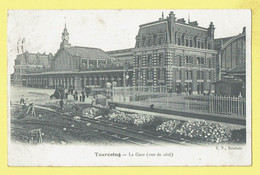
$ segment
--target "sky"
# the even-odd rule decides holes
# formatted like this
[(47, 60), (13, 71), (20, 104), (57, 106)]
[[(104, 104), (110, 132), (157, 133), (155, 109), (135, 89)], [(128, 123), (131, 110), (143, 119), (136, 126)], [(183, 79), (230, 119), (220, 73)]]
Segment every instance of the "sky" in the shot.
[(105, 51), (115, 50), (129, 48), (133, 48), (135, 44), (135, 38), (138, 33), (139, 25), (158, 20), (161, 16), (163, 11), (165, 19), (171, 11), (174, 12), (177, 18), (184, 18), (187, 22), (190, 15), (190, 21), (198, 21), (199, 26), (207, 28), (212, 20), (215, 27), (215, 38), (227, 37), (237, 35), (242, 32), (242, 27), (247, 26), (247, 32), (251, 25), (251, 12), (247, 10), (170, 10), (162, 9), (164, 10), (8, 10), (8, 27), (7, 31), (8, 37), (8, 68), (10, 73), (12, 73), (15, 58), (18, 53), (17, 50), (17, 41), (25, 38), (25, 50), (32, 53), (51, 53), (55, 54), (59, 48), (61, 38), (65, 23), (66, 22), (67, 29), (69, 33), (69, 42), (74, 46), (94, 47), (103, 49)]

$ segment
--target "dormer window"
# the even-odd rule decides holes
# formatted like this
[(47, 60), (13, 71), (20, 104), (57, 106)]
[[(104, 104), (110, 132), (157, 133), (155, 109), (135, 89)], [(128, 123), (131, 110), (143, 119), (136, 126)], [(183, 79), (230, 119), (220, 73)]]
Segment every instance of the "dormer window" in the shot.
[(180, 45), (181, 45), (181, 41), (179, 37), (177, 40), (177, 44)]
[(159, 39), (159, 45), (162, 45), (163, 43), (163, 39), (162, 35)]
[(148, 46), (149, 48), (152, 44), (152, 41), (150, 37), (148, 40)]
[(142, 45), (144, 48), (146, 40), (145, 36), (142, 40)]

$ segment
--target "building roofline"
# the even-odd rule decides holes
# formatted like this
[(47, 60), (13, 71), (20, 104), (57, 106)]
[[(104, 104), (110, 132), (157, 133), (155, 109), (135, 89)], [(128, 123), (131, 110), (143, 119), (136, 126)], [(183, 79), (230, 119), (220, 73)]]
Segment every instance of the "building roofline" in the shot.
[(115, 50), (105, 51), (107, 53), (111, 53), (115, 52), (120, 53), (120, 51), (124, 52), (125, 51), (131, 51), (135, 48), (127, 48), (125, 49), (119, 49)]
[(159, 20), (147, 23), (139, 25), (139, 27), (143, 27), (149, 25), (158, 23), (163, 22), (167, 22), (167, 19), (162, 19), (160, 20)]

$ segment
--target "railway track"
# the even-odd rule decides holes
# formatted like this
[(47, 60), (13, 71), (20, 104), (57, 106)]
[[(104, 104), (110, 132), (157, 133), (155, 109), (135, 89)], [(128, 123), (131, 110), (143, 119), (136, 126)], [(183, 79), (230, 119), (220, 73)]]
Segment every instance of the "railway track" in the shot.
[[(153, 144), (153, 143), (145, 141), (131, 137), (126, 136), (112, 132), (102, 131), (92, 127), (85, 127), (85, 128), (77, 126), (74, 125), (74, 126), (66, 124), (59, 124), (51, 122), (45, 121), (39, 121), (19, 120), (20, 121), (16, 120), (17, 121), (12, 121), (13, 124), (18, 124), (39, 125), (43, 125), (57, 127), (62, 129), (66, 128), (66, 132), (73, 132), (68, 129), (75, 130), (76, 130), (80, 131), (82, 136), (84, 137), (84, 134), (89, 134), (89, 132), (96, 133), (121, 141), (129, 143), (136, 145), (148, 145)], [(10, 127), (13, 128), (17, 128), (15, 127)]]
[[(89, 132), (95, 132), (114, 138), (130, 143), (138, 145), (157, 145), (168, 144), (189, 145), (193, 144), (191, 145), (197, 144), (195, 145), (200, 145), (200, 144), (182, 139), (178, 138), (159, 135), (155, 135), (155, 133), (147, 131), (132, 129), (134, 128), (127, 127), (123, 125), (108, 121), (107, 121), (100, 119), (82, 117), (81, 115), (80, 120), (81, 122), (85, 122), (86, 126), (89, 126), (84, 128), (85, 129)], [(52, 109), (40, 106), (35, 106), (35, 108), (37, 108), (51, 112), (59, 114), (65, 118), (71, 120), (72, 122), (72, 115), (66, 113), (62, 113)], [(50, 122), (46, 123), (48, 121), (44, 121), (46, 125), (59, 126), (61, 126), (61, 124), (55, 124)], [(43, 121), (39, 121), (39, 123), (34, 123), (35, 124), (40, 124), (40, 123), (45, 124), (41, 122)]]

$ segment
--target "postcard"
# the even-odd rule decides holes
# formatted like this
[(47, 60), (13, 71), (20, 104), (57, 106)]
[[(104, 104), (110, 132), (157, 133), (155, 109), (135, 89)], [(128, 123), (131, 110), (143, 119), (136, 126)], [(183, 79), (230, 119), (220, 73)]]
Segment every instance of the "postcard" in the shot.
[(162, 10), (8, 10), (8, 46), (8, 166), (14, 166), (251, 166), (251, 10), (224, 10), (196, 10), (164, 9)]

